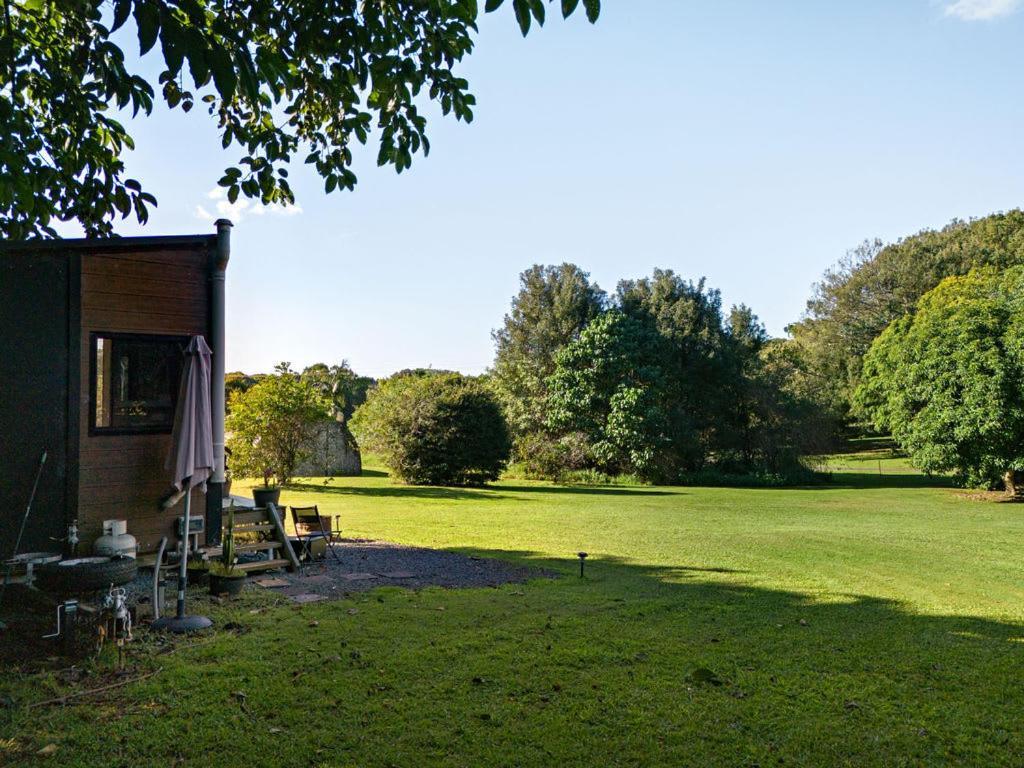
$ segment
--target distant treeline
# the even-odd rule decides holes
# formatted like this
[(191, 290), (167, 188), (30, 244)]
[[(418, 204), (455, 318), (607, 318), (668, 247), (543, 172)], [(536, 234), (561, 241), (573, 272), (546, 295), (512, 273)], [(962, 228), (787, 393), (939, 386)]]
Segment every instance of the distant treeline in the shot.
[[(343, 360), (340, 364), (330, 365), (323, 363), (317, 363), (307, 367), (297, 374), (299, 378), (307, 382), (322, 396), (329, 402), (335, 412), (347, 422), (356, 410), (366, 399), (369, 389), (376, 383), (373, 378), (359, 375), (354, 372), (347, 361)], [(260, 381), (270, 376), (278, 376), (287, 371), (291, 373), (289, 362), (278, 364), (274, 374), (248, 374), (241, 372), (230, 372), (225, 375), (225, 386), (227, 397), (227, 405), (230, 410), (231, 397), (233, 393), (247, 391)]]
[[(424, 483), (477, 483), (492, 479), (509, 462), (516, 472), (532, 477), (591, 481), (632, 476), (640, 482), (782, 484), (811, 479), (801, 457), (829, 451), (843, 434), (873, 432), (889, 433), (925, 472), (954, 472), (964, 483), (1020, 491), (1024, 459), (1024, 212), (1016, 210), (923, 232), (891, 244), (867, 240), (827, 272), (814, 289), (802, 318), (787, 328), (787, 338), (771, 339), (750, 307), (722, 308), (720, 292), (662, 269), (645, 278), (620, 281), (612, 294), (601, 289), (576, 264), (537, 265), (521, 274), (521, 287), (494, 338), (496, 353), (492, 368), (479, 378), (428, 369), (403, 371), (381, 382), (356, 374), (347, 364), (310, 366), (296, 375), (348, 422), (365, 401), (370, 401), (354, 420), (356, 434), (388, 460), (396, 477)], [(229, 390), (246, 390), (262, 377), (231, 373), (226, 382)]]

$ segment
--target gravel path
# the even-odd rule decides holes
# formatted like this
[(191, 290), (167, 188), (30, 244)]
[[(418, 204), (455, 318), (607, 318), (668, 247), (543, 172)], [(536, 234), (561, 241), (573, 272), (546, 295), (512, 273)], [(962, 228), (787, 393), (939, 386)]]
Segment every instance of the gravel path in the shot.
[[(515, 565), (499, 559), (475, 557), (441, 550), (405, 546), (379, 541), (343, 540), (332, 547), (337, 559), (329, 552), (324, 560), (306, 564), (301, 573), (275, 572), (253, 577), (252, 581), (258, 585), (262, 581), (268, 584), (267, 588), (289, 596), (297, 602), (311, 602), (315, 600), (342, 596), (346, 593), (367, 590), (386, 585), (416, 589), (431, 586), (451, 588), (490, 587), (508, 583), (519, 583), (538, 577), (554, 578), (556, 574), (542, 569)], [(268, 580), (273, 580), (276, 585), (270, 586)]]

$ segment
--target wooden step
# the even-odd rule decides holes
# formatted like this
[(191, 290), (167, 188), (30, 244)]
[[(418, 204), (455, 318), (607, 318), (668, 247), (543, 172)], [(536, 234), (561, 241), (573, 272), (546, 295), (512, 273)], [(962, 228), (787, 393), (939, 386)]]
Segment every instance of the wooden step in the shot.
[(273, 524), (269, 522), (265, 522), (261, 523), (252, 523), (242, 524), (236, 523), (234, 529), (236, 535), (259, 532), (271, 532), (275, 530), (275, 528)]
[(267, 522), (267, 510), (264, 508), (243, 512), (235, 512), (233, 518), (236, 526), (243, 525), (258, 524)]
[(282, 547), (282, 542), (275, 540), (269, 540), (265, 541), (248, 543), (235, 543), (235, 551), (246, 552), (263, 551)]
[(288, 559), (274, 559), (270, 560), (264, 560), (246, 563), (242, 563), (236, 564), (235, 568), (245, 572), (254, 572), (258, 571), (289, 567), (290, 563)]

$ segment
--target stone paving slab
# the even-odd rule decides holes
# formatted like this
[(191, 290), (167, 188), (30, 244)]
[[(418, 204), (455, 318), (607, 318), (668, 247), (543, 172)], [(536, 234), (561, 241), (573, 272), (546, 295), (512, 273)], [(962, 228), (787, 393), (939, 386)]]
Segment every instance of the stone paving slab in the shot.
[(276, 588), (289, 587), (293, 584), (287, 580), (280, 578), (272, 577), (270, 578), (262, 578), (254, 579), (254, 583), (260, 587), (269, 588)]
[(313, 593), (302, 593), (300, 594), (288, 595), (291, 601), (298, 604), (305, 604), (322, 601), (328, 599), (325, 595)]

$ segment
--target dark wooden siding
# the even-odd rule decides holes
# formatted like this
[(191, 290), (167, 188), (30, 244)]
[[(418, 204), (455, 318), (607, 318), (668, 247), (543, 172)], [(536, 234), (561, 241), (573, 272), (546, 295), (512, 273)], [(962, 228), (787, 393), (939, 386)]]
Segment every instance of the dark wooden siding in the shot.
[(49, 455), (39, 477), (39, 484), (19, 552), (60, 550), (55, 541), (66, 536), (69, 468), (68, 431), (68, 406), (71, 360), (69, 353), (69, 296), (74, 271), (65, 253), (57, 251), (42, 253), (27, 251), (0, 254), (0, 451), (0, 559), (11, 557), (44, 449)]
[[(208, 252), (204, 249), (186, 249), (82, 254), (80, 457), (78, 513), (84, 542), (91, 543), (101, 532), (103, 519), (127, 519), (129, 532), (138, 538), (141, 552), (153, 551), (162, 535), (171, 535), (175, 518), (181, 514), (181, 505), (164, 512), (158, 505), (171, 486), (165, 464), (170, 447), (170, 434), (90, 435), (90, 334), (97, 332), (209, 336), (209, 311)], [(197, 490), (193, 496), (192, 513), (200, 517), (205, 511), (205, 498)]]

